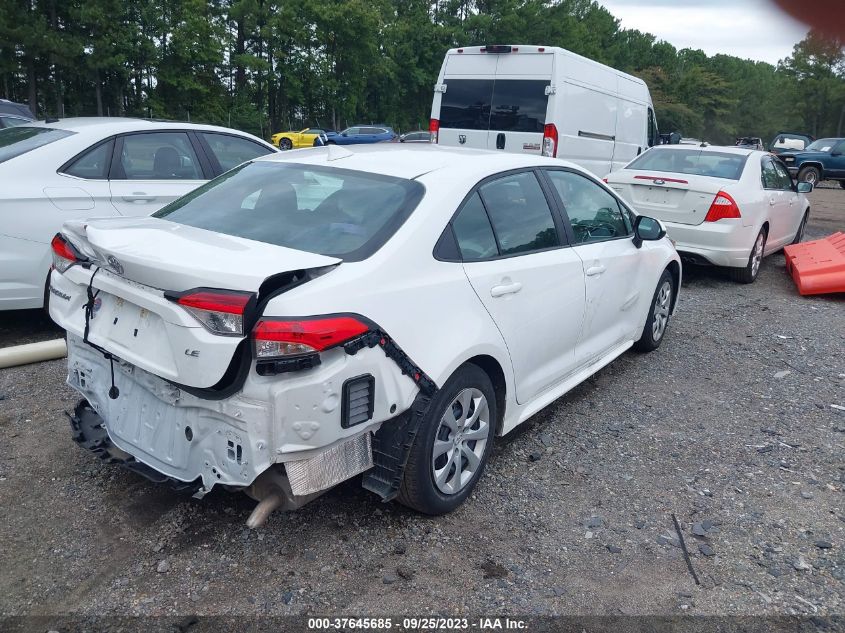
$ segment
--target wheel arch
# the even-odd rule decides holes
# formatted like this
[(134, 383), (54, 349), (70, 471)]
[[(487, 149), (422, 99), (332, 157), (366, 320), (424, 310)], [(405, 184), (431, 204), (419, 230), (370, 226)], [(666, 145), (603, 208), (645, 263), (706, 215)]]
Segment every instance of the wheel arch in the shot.
[(497, 417), (495, 431), (496, 435), (500, 435), (503, 427), (507, 402), (507, 383), (504, 371), (498, 360), (489, 355), (483, 354), (479, 354), (465, 361), (461, 366), (469, 364), (475, 365), (485, 372), (490, 379), (493, 386), (496, 399)]
[(674, 313), (679, 294), (681, 282), (681, 267), (678, 261), (672, 259), (668, 264), (666, 268), (670, 273), (672, 277), (674, 285), (674, 290), (672, 298), (671, 310), (670, 313)]
[(823, 180), (825, 171), (822, 163), (815, 161), (807, 161), (802, 163), (798, 168), (800, 176), (800, 171), (807, 167), (813, 167), (819, 170), (820, 176), (820, 180)]

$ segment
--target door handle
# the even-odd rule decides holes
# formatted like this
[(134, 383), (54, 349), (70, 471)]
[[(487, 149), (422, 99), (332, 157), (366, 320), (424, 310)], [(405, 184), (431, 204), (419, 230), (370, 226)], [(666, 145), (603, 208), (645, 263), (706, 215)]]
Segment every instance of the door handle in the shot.
[(776, 202), (775, 198), (771, 197), (769, 201), (770, 206), (774, 206), (776, 203)]
[(138, 193), (130, 196), (122, 196), (122, 200), (126, 202), (136, 203), (156, 201), (157, 196), (148, 196), (142, 193)]
[(506, 138), (504, 133), (499, 133), (497, 134), (496, 143), (496, 148), (500, 150), (502, 150), (505, 148)]
[(606, 270), (606, 267), (600, 264), (596, 264), (586, 269), (585, 274), (588, 276), (595, 276), (603, 274)]
[(491, 288), (491, 296), (495, 298), (503, 296), (510, 294), (514, 294), (518, 292), (522, 289), (522, 284), (519, 282), (515, 282), (508, 284), (498, 285)]

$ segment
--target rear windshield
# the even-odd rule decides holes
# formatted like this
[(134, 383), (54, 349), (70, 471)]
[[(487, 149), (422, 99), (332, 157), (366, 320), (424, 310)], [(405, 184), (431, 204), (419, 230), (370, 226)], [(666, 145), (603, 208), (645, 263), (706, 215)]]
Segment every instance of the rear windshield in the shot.
[(475, 79), (445, 79), (447, 90), (442, 96), (440, 115), (440, 128), (448, 128), (521, 132), (537, 132), (542, 133), (545, 122), (548, 97), (545, 93), (549, 80)]
[(419, 183), (409, 180), (342, 169), (258, 161), (242, 165), (213, 180), (160, 210), (154, 216), (187, 225), (220, 233), (353, 261), (367, 258), (386, 242), (407, 218), (422, 198), (424, 187)]
[(646, 152), (629, 164), (625, 169), (675, 173), (689, 175), (696, 175), (735, 180), (739, 180), (742, 174), (747, 159), (747, 155), (709, 151), (697, 151), (674, 149), (654, 149)]
[(71, 135), (75, 133), (70, 131), (50, 128), (40, 127), (17, 126), (0, 130), (0, 163)]

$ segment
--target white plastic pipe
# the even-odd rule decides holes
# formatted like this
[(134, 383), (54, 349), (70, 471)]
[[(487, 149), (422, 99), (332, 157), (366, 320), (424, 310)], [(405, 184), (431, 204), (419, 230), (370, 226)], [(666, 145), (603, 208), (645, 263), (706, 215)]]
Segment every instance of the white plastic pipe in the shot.
[(65, 339), (54, 340), (15, 346), (0, 349), (0, 369), (21, 365), (63, 358), (67, 355), (67, 347)]

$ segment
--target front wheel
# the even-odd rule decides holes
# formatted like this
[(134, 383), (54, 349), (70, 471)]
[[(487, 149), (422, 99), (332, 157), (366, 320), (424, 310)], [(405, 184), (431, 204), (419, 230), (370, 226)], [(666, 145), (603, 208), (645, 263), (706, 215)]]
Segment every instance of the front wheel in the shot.
[(802, 168), (799, 172), (798, 177), (798, 182), (806, 182), (816, 186), (821, 178), (821, 174), (818, 168), (810, 166)]
[(483, 471), (492, 448), (497, 418), (496, 398), (492, 384), (486, 373), (476, 365), (468, 364), (458, 368), (432, 400), (422, 422), (409, 455), (398, 497), (401, 503), (420, 512), (431, 515), (445, 514), (459, 507), (471, 493)]
[(674, 280), (668, 268), (662, 274), (650, 305), (648, 317), (640, 338), (634, 344), (634, 349), (641, 352), (651, 352), (659, 347), (667, 330), (671, 312), (672, 301), (675, 293)]
[(744, 284), (748, 284), (752, 283), (756, 280), (763, 257), (767, 236), (765, 230), (762, 228), (755, 241), (746, 266), (742, 268), (734, 268), (730, 269), (730, 273), (733, 280)]
[(288, 150), (292, 149), (293, 145), (291, 140), (288, 138), (282, 138), (279, 142), (279, 149), (282, 150)]

